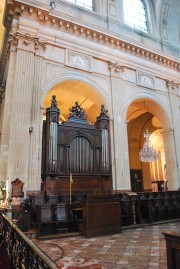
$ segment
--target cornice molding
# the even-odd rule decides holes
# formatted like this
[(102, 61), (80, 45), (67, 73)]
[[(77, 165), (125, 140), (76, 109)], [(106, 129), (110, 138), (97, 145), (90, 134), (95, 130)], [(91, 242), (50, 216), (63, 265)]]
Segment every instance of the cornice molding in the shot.
[(9, 21), (13, 16), (16, 17), (24, 16), (27, 18), (32, 18), (49, 27), (53, 27), (62, 31), (67, 32), (74, 35), (79, 36), (100, 44), (111, 47), (118, 50), (122, 51), (158, 64), (177, 71), (180, 72), (180, 62), (176, 60), (172, 56), (172, 58), (167, 55), (163, 55), (163, 53), (154, 52), (148, 49), (143, 48), (139, 46), (123, 40), (118, 37), (109, 34), (104, 32), (103, 33), (98, 30), (95, 30), (83, 25), (78, 24), (63, 18), (58, 17), (59, 13), (50, 9), (43, 7), (32, 5), (31, 3), (27, 4), (25, 1), (17, 0), (8, 0), (8, 15)]

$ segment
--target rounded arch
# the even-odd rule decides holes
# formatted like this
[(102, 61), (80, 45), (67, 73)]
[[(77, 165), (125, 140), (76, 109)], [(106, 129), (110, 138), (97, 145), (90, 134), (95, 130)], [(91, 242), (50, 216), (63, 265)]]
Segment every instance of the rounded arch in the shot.
[[(126, 116), (128, 124), (128, 134), (129, 156), (130, 170), (138, 170), (142, 172), (142, 184), (143, 190), (148, 191), (152, 189), (152, 182), (156, 182), (156, 183), (160, 181), (164, 182), (164, 168), (167, 163), (167, 174), (169, 178), (168, 183), (168, 188), (171, 189), (176, 188), (177, 182), (176, 177), (177, 171), (176, 166), (176, 159), (174, 149), (174, 137), (173, 133), (172, 122), (167, 108), (163, 102), (158, 97), (143, 93), (133, 96), (127, 101), (125, 105), (126, 111)], [(144, 142), (145, 140), (144, 135), (147, 129), (150, 134), (150, 144), (155, 148), (158, 153), (158, 160), (144, 162), (140, 160), (139, 152), (144, 146)], [(132, 191), (136, 191), (135, 189)]]
[[(161, 122), (163, 130), (173, 129), (172, 128), (172, 123), (169, 117), (168, 111), (167, 109), (160, 99), (151, 94), (144, 93), (143, 95), (142, 93), (140, 94), (135, 95), (128, 99), (124, 106), (125, 108), (125, 112), (126, 118), (127, 116), (128, 110), (131, 104), (136, 103), (138, 103), (138, 105), (142, 111), (139, 111), (139, 113), (143, 113), (143, 111), (148, 111), (152, 114), (156, 116)], [(125, 119), (128, 120), (127, 118)]]
[(108, 90), (105, 91), (102, 87), (93, 80), (86, 76), (81, 74), (73, 73), (68, 74), (63, 74), (52, 77), (48, 80), (45, 86), (42, 90), (40, 102), (42, 107), (49, 107), (51, 102), (52, 95), (56, 95), (56, 99), (60, 110), (60, 122), (66, 121), (69, 117), (69, 110), (73, 107), (76, 100), (85, 112), (88, 122), (94, 124), (96, 121), (97, 116), (99, 116), (102, 104), (104, 104), (108, 109), (109, 105), (109, 101), (107, 92)]
[(45, 97), (49, 91), (53, 89), (55, 86), (60, 84), (66, 81), (75, 81), (84, 83), (84, 84), (89, 86), (89, 89), (95, 93), (96, 92), (100, 99), (105, 101), (105, 105), (109, 106), (109, 101), (107, 97), (108, 97), (106, 93), (100, 85), (99, 85), (93, 80), (81, 74), (74, 73), (72, 72), (73, 73), (57, 75), (53, 77), (52, 77), (47, 81), (45, 85), (42, 89), (42, 91), (40, 103), (42, 106)]
[(73, 136), (74, 137), (69, 138), (68, 142), (68, 146), (70, 146), (71, 142), (75, 139), (80, 137), (80, 138), (84, 139), (83, 138), (87, 140), (92, 147), (93, 143), (92, 138), (87, 135), (89, 134), (77, 134)]

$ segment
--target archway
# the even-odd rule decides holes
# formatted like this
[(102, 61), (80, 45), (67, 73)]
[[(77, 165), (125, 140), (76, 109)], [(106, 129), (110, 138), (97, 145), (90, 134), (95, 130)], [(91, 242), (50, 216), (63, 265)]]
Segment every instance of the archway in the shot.
[(74, 104), (76, 100), (84, 109), (85, 109), (87, 117), (88, 122), (92, 124), (94, 124), (96, 120), (96, 118), (99, 114), (101, 104), (103, 104), (107, 107), (106, 101), (104, 99), (92, 86), (86, 83), (81, 80), (73, 79), (68, 79), (70, 80), (65, 80), (59, 83), (52, 87), (45, 97), (44, 101), (44, 105), (45, 107), (49, 107), (51, 103), (51, 99), (52, 95), (56, 95), (56, 99), (59, 107), (61, 111), (60, 119), (61, 121), (65, 121), (68, 119), (69, 115), (69, 108), (71, 108)]
[[(109, 117), (105, 102), (98, 92), (90, 85), (78, 80), (65, 80), (53, 86), (44, 99), (44, 111), (43, 115), (44, 119), (43, 130), (42, 163), (42, 171), (41, 175), (46, 189), (46, 194), (51, 195), (55, 194), (68, 195), (69, 189), (69, 179), (72, 172), (74, 182), (72, 190), (75, 194), (84, 192), (104, 191), (111, 188), (110, 154), (109, 123)], [(55, 96), (55, 105), (52, 105), (52, 97)]]
[[(175, 163), (173, 148), (173, 138), (171, 139), (168, 138), (163, 134), (172, 129), (171, 127), (169, 119), (163, 108), (158, 103), (153, 100), (149, 98), (143, 97), (145, 98), (140, 98), (134, 101), (130, 104), (127, 112), (128, 130), (129, 157), (131, 180), (131, 186), (133, 191), (155, 191), (162, 190), (168, 178), (166, 171), (166, 167), (171, 170), (169, 163), (170, 155)], [(151, 147), (155, 149), (158, 155), (158, 160), (152, 161), (144, 162), (140, 160), (139, 152), (143, 147), (145, 140), (144, 135), (147, 129), (150, 135), (149, 140)], [(168, 185), (174, 187), (176, 185), (175, 180), (173, 183), (172, 177), (169, 176)], [(171, 150), (168, 153), (168, 157), (165, 153), (167, 148)], [(174, 164), (172, 166), (176, 167)]]

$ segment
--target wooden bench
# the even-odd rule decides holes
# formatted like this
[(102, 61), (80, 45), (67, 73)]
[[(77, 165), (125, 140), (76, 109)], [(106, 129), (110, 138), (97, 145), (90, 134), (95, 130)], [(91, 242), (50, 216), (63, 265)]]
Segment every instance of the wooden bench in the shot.
[(167, 269), (179, 269), (180, 267), (180, 234), (176, 233), (172, 231), (166, 231), (162, 233), (164, 236), (166, 241), (166, 245), (167, 261)]

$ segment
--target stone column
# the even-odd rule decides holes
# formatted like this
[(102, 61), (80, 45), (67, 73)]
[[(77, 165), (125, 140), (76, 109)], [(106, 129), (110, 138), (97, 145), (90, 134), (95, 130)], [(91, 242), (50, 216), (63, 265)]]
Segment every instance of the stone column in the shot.
[(167, 174), (168, 184), (168, 190), (177, 190), (177, 189), (179, 186), (178, 176), (177, 169), (176, 157), (174, 143), (174, 132), (171, 128), (170, 130), (164, 130), (163, 133), (164, 145), (165, 149), (166, 161)]
[[(128, 151), (127, 127), (126, 120), (126, 115), (124, 115), (124, 107), (125, 95), (123, 94), (124, 84), (122, 77), (123, 67), (116, 63), (109, 62), (110, 73), (111, 87), (111, 106), (112, 112), (111, 110), (112, 120), (111, 128), (112, 140), (112, 153), (113, 175), (113, 189), (118, 190), (130, 190), (131, 188), (130, 181), (130, 177)], [(121, 98), (118, 97), (121, 95)]]
[(29, 132), (29, 163), (28, 174), (29, 180), (27, 186), (27, 190), (40, 190), (41, 182), (41, 163), (42, 141), (42, 135), (43, 113), (44, 109), (41, 109), (40, 104), (40, 98), (41, 82), (42, 76), (43, 62), (43, 58), (39, 56), (35, 56), (34, 61), (34, 82), (32, 96), (32, 106), (30, 123), (30, 127), (32, 131), (33, 132)]
[(27, 188), (28, 182), (29, 151), (30, 137), (29, 130), (31, 117), (32, 95), (33, 86), (34, 66), (34, 54), (30, 52), (25, 51), (17, 50), (16, 59), (16, 65), (14, 87), (13, 91), (12, 108), (12, 112), (10, 124), (11, 128), (10, 131), (9, 144), (8, 167), (8, 177), (11, 181), (17, 178), (24, 182), (24, 190)]
[(167, 80), (166, 82), (168, 90), (169, 102), (170, 110), (171, 114), (172, 126), (173, 130), (174, 130), (172, 135), (173, 137), (174, 148), (175, 158), (175, 163), (177, 172), (177, 176), (176, 180), (177, 180), (178, 187), (180, 187), (180, 149), (179, 145), (180, 137), (180, 131), (179, 116), (180, 112), (179, 103), (179, 99), (178, 94), (179, 88), (178, 84), (173, 81), (169, 81)]

